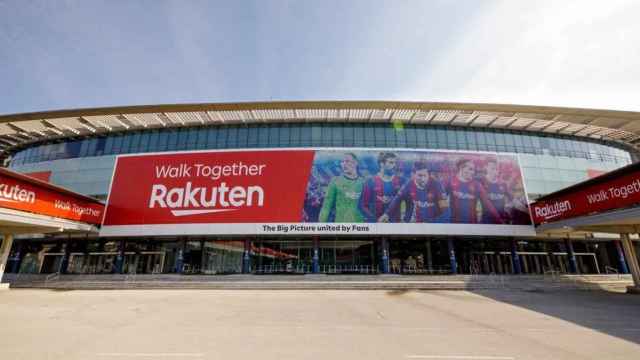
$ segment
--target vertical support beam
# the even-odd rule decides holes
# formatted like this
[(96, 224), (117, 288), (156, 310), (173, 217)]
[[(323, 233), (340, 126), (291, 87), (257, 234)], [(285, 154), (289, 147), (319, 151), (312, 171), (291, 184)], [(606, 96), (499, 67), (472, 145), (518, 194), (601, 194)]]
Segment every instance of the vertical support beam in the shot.
[(571, 239), (568, 236), (565, 240), (565, 246), (566, 248), (569, 265), (569, 272), (573, 274), (577, 274), (578, 272), (577, 263), (572, 243)]
[(621, 245), (621, 241), (617, 240), (614, 240), (613, 242), (616, 249), (616, 253), (618, 258), (619, 268), (620, 272), (623, 274), (629, 274), (629, 270), (626, 263), (624, 253)]
[(116, 257), (115, 268), (115, 273), (120, 274), (122, 274), (124, 269), (125, 244), (125, 239), (121, 240), (118, 246), (118, 253)]
[(319, 250), (319, 238), (315, 235), (312, 239), (312, 273), (316, 274), (320, 272)]
[(454, 242), (452, 238), (448, 238), (448, 250), (451, 268), (452, 274), (458, 274), (457, 265), (456, 255), (455, 251)]
[(381, 271), (384, 275), (389, 273), (389, 248), (387, 239), (383, 237), (380, 241), (381, 251)]
[(251, 260), (250, 256), (251, 244), (251, 240), (249, 239), (245, 239), (244, 242), (244, 250), (243, 255), (242, 272), (243, 274), (247, 274), (251, 273)]
[(630, 238), (628, 234), (621, 234), (621, 241), (628, 267), (633, 279), (635, 288), (640, 290), (640, 267), (636, 253)]
[(514, 274), (521, 274), (522, 272), (520, 258), (517, 251), (517, 242), (515, 238), (514, 237), (511, 241), (511, 255), (513, 264), (513, 268)]
[(426, 242), (426, 266), (429, 271), (431, 271), (433, 268), (432, 247), (431, 249), (431, 239), (427, 239)]
[(6, 265), (7, 265), (8, 259), (13, 243), (13, 238), (14, 240), (13, 234), (4, 234), (3, 237), (2, 244), (0, 248), (0, 281), (2, 279)]
[(61, 261), (59, 272), (62, 274), (66, 274), (68, 269), (70, 255), (71, 241), (70, 239), (69, 239), (65, 241), (64, 248), (63, 257)]

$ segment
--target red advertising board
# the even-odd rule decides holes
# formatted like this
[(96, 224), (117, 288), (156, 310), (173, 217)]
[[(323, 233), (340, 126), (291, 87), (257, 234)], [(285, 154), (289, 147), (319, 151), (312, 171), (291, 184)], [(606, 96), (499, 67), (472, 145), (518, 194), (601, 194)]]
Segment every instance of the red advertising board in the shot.
[(58, 191), (53, 187), (46, 184), (39, 183), (22, 175), (13, 173), (3, 168), (0, 172), (0, 207), (23, 211), (66, 219), (80, 221), (96, 225), (101, 223), (104, 210), (104, 205), (96, 201), (92, 201), (80, 195), (75, 196), (67, 191)]
[(299, 222), (309, 171), (314, 155), (313, 151), (246, 151), (242, 152), (200, 152), (181, 154), (165, 154), (118, 157), (104, 222), (104, 226), (119, 225), (154, 224), (208, 223)]
[(548, 199), (537, 201), (531, 204), (531, 213), (535, 224), (560, 220), (595, 213), (603, 212), (619, 208), (623, 208), (640, 203), (640, 171), (636, 170), (607, 181), (593, 184), (569, 193)]

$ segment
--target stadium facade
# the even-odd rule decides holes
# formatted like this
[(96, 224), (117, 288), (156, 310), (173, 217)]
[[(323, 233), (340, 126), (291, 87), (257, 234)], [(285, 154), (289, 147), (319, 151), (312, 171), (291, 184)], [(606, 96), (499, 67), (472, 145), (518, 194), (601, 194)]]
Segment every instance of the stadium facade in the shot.
[(190, 274), (267, 273), (544, 273), (549, 271), (591, 273), (626, 272), (619, 243), (605, 234), (585, 233), (569, 238), (535, 235), (527, 202), (552, 192), (635, 162), (640, 154), (640, 113), (602, 110), (512, 105), (394, 102), (331, 102), (327, 101), (139, 106), (55, 111), (0, 116), (0, 151), (7, 167), (83, 194), (109, 201), (101, 232), (79, 235), (55, 234), (22, 236), (13, 246), (7, 271), (23, 273), (186, 273)]

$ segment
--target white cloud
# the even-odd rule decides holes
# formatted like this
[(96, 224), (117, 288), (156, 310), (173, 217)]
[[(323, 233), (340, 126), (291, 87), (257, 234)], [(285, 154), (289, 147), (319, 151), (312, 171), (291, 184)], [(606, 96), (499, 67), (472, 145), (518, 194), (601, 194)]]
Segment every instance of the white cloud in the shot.
[(640, 12), (640, 2), (624, 1), (547, 1), (524, 2), (506, 1), (487, 8), (469, 21), (467, 28), (444, 50), (436, 64), (416, 77), (415, 83), (397, 97), (406, 99), (530, 104), (635, 110), (640, 110), (638, 84), (640, 80), (640, 27), (636, 17)]

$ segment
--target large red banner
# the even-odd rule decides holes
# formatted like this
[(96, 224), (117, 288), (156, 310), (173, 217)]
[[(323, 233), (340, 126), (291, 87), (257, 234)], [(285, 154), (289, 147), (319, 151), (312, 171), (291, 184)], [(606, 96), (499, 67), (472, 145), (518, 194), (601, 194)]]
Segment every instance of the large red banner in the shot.
[(549, 199), (534, 202), (531, 206), (531, 212), (536, 225), (546, 222), (556, 221), (569, 218), (612, 210), (619, 208), (623, 208), (640, 203), (640, 171), (635, 171), (630, 173), (609, 181), (594, 184), (575, 192)]
[(0, 207), (30, 212), (38, 214), (79, 221), (97, 225), (101, 223), (104, 209), (104, 205), (96, 202), (92, 202), (78, 196), (74, 196), (26, 181), (22, 181), (17, 177), (13, 177), (6, 174), (0, 174)]
[(373, 149), (316, 149), (242, 150), (125, 155), (117, 158), (101, 236), (136, 236), (236, 234), (458, 234), (519, 236), (533, 233), (520, 167), (515, 156), (507, 154)]
[(300, 222), (309, 169), (313, 160), (314, 151), (258, 151), (204, 152), (131, 156), (118, 157), (112, 183), (104, 225), (127, 225), (200, 223)]

